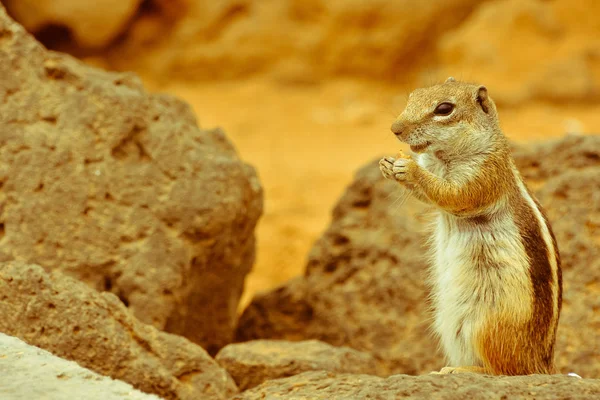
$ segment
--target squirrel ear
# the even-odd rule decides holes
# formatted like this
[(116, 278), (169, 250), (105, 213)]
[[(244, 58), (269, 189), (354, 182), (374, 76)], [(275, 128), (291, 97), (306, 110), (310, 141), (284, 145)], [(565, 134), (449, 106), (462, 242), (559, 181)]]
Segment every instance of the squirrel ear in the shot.
[(477, 90), (476, 96), (476, 100), (478, 104), (485, 113), (489, 113), (490, 103), (487, 90), (485, 86), (479, 86)]
[(445, 82), (445, 83), (452, 82), (456, 82), (455, 78), (451, 76), (449, 77), (448, 77), (446, 81)]

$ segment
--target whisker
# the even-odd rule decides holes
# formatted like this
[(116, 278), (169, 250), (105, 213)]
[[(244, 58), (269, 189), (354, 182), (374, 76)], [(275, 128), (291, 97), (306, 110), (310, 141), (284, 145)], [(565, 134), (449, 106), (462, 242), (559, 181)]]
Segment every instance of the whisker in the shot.
[[(393, 205), (397, 204), (397, 202), (403, 198), (405, 194), (403, 193), (401, 193), (390, 205), (389, 207), (395, 206)], [(393, 192), (392, 194), (394, 194)]]
[(385, 197), (385, 201), (389, 200), (395, 193), (396, 192), (392, 192)]
[[(411, 195), (410, 191), (406, 189), (402, 188), (403, 192), (390, 206), (391, 209), (393, 206), (392, 214), (395, 214), (400, 210), (407, 200)], [(397, 201), (400, 200), (399, 202)]]

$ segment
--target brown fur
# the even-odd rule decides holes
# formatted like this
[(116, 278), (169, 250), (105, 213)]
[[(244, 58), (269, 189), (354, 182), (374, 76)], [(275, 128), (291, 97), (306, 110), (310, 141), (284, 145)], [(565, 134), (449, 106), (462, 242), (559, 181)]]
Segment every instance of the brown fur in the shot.
[[(419, 168), (414, 171), (415, 178), (421, 182), (420, 186), (429, 199), (433, 200), (439, 207), (455, 215), (475, 215), (500, 199), (506, 192), (505, 184), (508, 174), (502, 166), (501, 160), (507, 155), (501, 153), (490, 156), (483, 165), (478, 174), (465, 183), (454, 184), (437, 176), (426, 170)], [(498, 175), (504, 179), (497, 179)]]
[[(539, 223), (530, 206), (520, 194), (516, 184), (511, 181), (510, 194), (510, 205), (513, 212), (513, 218), (519, 230), (522, 242), (530, 262), (529, 278), (533, 288), (533, 309), (530, 320), (524, 324), (513, 324), (509, 316), (496, 315), (487, 322), (481, 334), (480, 343), (480, 350), (485, 363), (484, 368), (488, 373), (500, 375), (525, 375), (538, 373), (547, 374), (554, 372), (553, 356), (558, 318), (553, 322), (553, 305), (552, 284), (558, 284), (558, 305), (560, 314), (562, 298), (562, 283), (558, 248), (551, 228), (539, 203), (532, 194), (528, 191), (544, 218), (543, 221), (551, 235), (555, 251), (551, 255), (543, 237)], [(550, 261), (551, 257), (556, 259), (558, 270), (558, 282), (553, 282)]]

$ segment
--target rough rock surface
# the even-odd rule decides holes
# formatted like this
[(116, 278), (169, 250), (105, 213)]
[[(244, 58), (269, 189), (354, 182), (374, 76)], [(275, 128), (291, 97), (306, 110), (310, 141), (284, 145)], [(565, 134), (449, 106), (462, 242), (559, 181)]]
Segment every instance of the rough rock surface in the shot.
[(38, 264), (48, 270), (59, 269), (99, 290), (108, 290), (118, 295), (140, 320), (167, 331), (184, 335), (213, 353), (230, 341), (236, 320), (236, 310), (245, 277), (252, 265), (254, 257), (254, 228), (262, 209), (262, 191), (254, 169), (240, 161), (233, 147), (222, 132), (200, 130), (188, 106), (172, 97), (146, 94), (137, 76), (129, 74), (113, 74), (91, 68), (68, 56), (46, 50), (0, 9), (0, 138), (0, 260), (16, 259)]
[(296, 342), (268, 340), (258, 340), (237, 344), (231, 344), (223, 348), (216, 356), (216, 360), (222, 367), (226, 369), (236, 382), (240, 390), (243, 391), (258, 385), (268, 380), (292, 376), (308, 371), (320, 370), (343, 373), (366, 374), (374, 374), (376, 370), (376, 363), (372, 356), (346, 347), (337, 347), (315, 340)]
[(136, 12), (142, 0), (97, 0), (93, 2), (83, 3), (78, 0), (3, 0), (2, 2), (13, 16), (27, 29), (32, 32), (40, 32), (51, 26), (68, 28), (77, 44), (84, 47), (95, 47), (106, 46), (119, 35)]
[(78, 365), (74, 362), (62, 359), (13, 337), (5, 335), (0, 333), (0, 398), (8, 400), (33, 399), (72, 400), (75, 393), (85, 393), (86, 400), (160, 400), (157, 396), (143, 393), (123, 382), (99, 375)]
[(0, 331), (19, 338), (30, 344), (46, 350), (60, 357), (75, 361), (82, 366), (103, 375), (122, 380), (145, 392), (157, 394), (167, 399), (225, 399), (237, 392), (235, 384), (229, 375), (200, 347), (181, 337), (162, 332), (135, 319), (114, 294), (98, 292), (84, 284), (57, 271), (47, 274), (41, 267), (20, 262), (5, 262), (0, 265)]
[[(423, 234), (426, 218), (420, 218), (425, 208), (414, 200), (405, 201), (402, 190), (395, 183), (383, 180), (375, 161), (361, 170), (335, 208), (331, 225), (311, 251), (305, 275), (273, 291), (256, 296), (241, 317), (237, 333), (237, 340), (264, 338), (295, 340), (314, 338), (336, 345), (344, 345), (373, 354), (380, 361), (381, 373), (425, 373), (443, 366), (436, 343), (428, 333), (428, 314), (426, 302), (425, 274), (427, 267), (424, 259)], [(556, 361), (561, 372), (575, 372), (585, 377), (600, 377), (600, 246), (600, 195), (597, 189), (600, 185), (600, 136), (568, 136), (561, 140), (543, 143), (515, 150), (515, 159), (526, 180), (532, 187), (547, 211), (557, 237), (563, 261), (563, 310), (558, 331)]]
[(404, 398), (419, 399), (442, 399), (446, 400), (481, 399), (588, 399), (600, 396), (600, 380), (592, 379), (582, 379), (560, 375), (539, 375), (508, 377), (494, 377), (471, 374), (411, 376), (403, 375), (396, 375), (385, 378), (366, 375), (338, 374), (320, 371), (321, 372), (308, 372), (288, 378), (269, 381), (233, 398), (237, 400), (271, 399), (284, 398), (289, 400), (322, 399), (358, 400), (367, 399), (387, 400)]

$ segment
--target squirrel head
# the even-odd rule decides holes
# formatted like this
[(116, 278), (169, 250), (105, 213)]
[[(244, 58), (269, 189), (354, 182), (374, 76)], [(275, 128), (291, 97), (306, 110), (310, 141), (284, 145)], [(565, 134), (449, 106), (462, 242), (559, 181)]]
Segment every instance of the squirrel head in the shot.
[(417, 153), (426, 152), (460, 153), (466, 155), (471, 151), (481, 151), (487, 143), (493, 142), (494, 137), (501, 133), (498, 122), (496, 107), (487, 90), (484, 86), (460, 82), (450, 76), (444, 83), (429, 87), (417, 89), (410, 94), (406, 108), (392, 125), (391, 130), (401, 141), (410, 145), (412, 150)]

